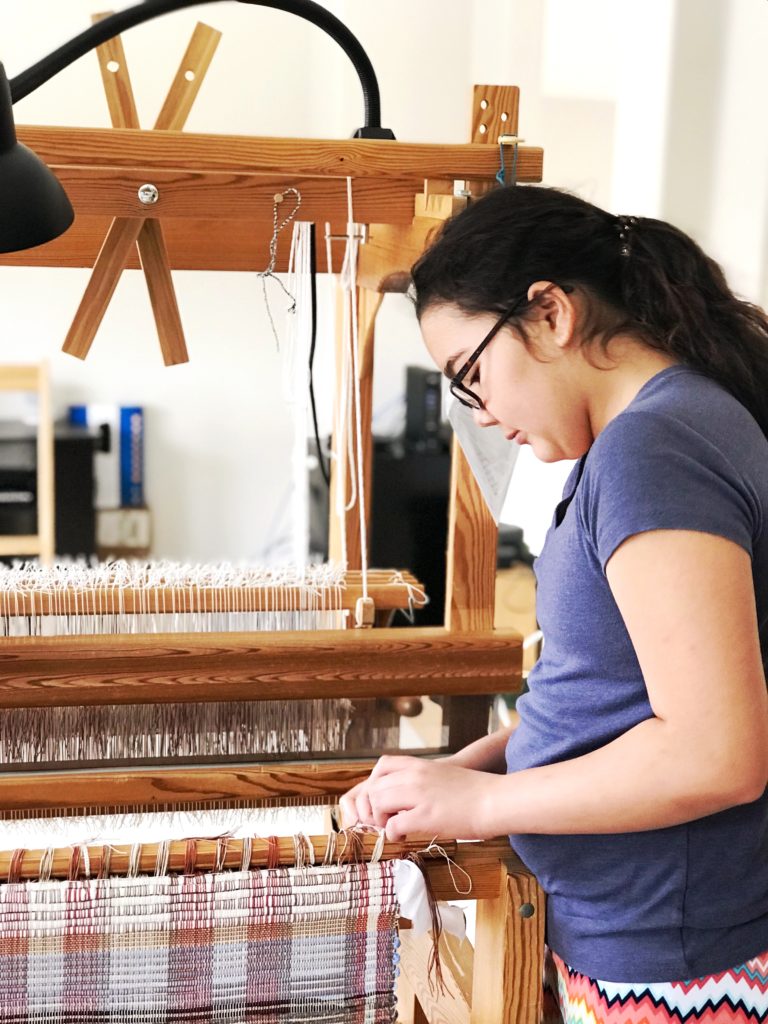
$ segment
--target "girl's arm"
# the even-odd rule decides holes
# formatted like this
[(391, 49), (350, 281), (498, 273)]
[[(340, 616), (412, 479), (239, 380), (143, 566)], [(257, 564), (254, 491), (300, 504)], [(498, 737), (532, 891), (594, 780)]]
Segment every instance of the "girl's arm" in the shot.
[(391, 839), (416, 831), (465, 838), (514, 833), (604, 833), (638, 831), (666, 827), (705, 816), (761, 797), (768, 781), (768, 698), (759, 642), (750, 556), (739, 546), (718, 536), (688, 531), (654, 531), (633, 536), (618, 548), (607, 565), (607, 577), (637, 654), (654, 715), (595, 752), (565, 762), (500, 776), (469, 770), (454, 763), (395, 757), (381, 759), (367, 784), (373, 823), (385, 825)]
[(505, 754), (508, 741), (517, 726), (519, 719), (516, 712), (512, 712), (514, 724), (500, 729), (475, 741), (454, 754), (441, 759), (441, 763), (450, 763), (457, 766), (495, 774), (506, 774), (506, 759)]

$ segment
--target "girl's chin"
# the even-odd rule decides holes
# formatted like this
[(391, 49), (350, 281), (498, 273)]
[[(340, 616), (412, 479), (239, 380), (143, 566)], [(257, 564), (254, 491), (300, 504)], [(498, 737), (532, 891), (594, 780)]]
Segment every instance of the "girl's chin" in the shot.
[(553, 444), (544, 440), (535, 438), (527, 438), (522, 445), (528, 446), (538, 460), (544, 463), (553, 463), (561, 461), (569, 461), (576, 457), (563, 452), (560, 448)]

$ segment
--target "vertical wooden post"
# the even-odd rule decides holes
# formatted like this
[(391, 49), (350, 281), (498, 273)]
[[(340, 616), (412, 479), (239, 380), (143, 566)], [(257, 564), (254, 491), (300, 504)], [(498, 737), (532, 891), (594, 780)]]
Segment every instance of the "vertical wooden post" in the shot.
[(455, 435), (452, 447), (447, 563), (445, 627), (453, 631), (487, 631), (493, 629), (497, 535), (497, 527)]
[(43, 364), (38, 369), (38, 392), (37, 467), (37, 530), (40, 544), (39, 553), (40, 562), (44, 564), (52, 564), (55, 553), (55, 495), (54, 472), (54, 441), (50, 394), (50, 383), (47, 365)]
[[(452, 631), (489, 631), (493, 629), (494, 618), (497, 527), (455, 435), (452, 445), (446, 588), (445, 628)], [(466, 696), (447, 698), (444, 702), (444, 714), (448, 724), (448, 750), (456, 752), (488, 732), (490, 708), (489, 697)]]
[[(454, 436), (452, 453), (446, 591), (445, 625), (448, 630), (491, 630), (494, 619), (497, 528), (457, 441)], [(518, 134), (519, 88), (511, 86), (475, 85), (474, 90), (471, 141), (497, 145), (499, 134)]]
[[(453, 438), (446, 580), (445, 628), (454, 631), (473, 631), (492, 630), (494, 623), (496, 562), (498, 530), (456, 438)], [(470, 140), (497, 145), (500, 133), (517, 134), (519, 91), (516, 87), (478, 86), (474, 89), (473, 118)], [(443, 708), (449, 727), (449, 748), (453, 753), (488, 731), (490, 706), (487, 698), (451, 698)]]
[(491, 1020), (500, 1024), (538, 1024), (542, 1010), (545, 912), (545, 897), (533, 876), (522, 868), (501, 864), (500, 869), (503, 875), (500, 894), (496, 899), (478, 900), (470, 1024), (485, 1024)]
[(411, 929), (401, 931), (400, 963), (401, 974), (398, 984), (398, 1021), (403, 1024), (470, 1024), (474, 954), (472, 947), (466, 939), (460, 940), (449, 934), (440, 935), (439, 947), (443, 984), (442, 989), (435, 984), (435, 978), (430, 973), (430, 964), (433, 951), (433, 939), (430, 933), (415, 937)]

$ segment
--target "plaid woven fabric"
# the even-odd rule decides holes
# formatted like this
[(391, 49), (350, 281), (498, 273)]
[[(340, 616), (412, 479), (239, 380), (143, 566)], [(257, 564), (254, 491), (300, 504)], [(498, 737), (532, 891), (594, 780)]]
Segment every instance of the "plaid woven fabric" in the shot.
[(392, 862), (170, 876), (7, 884), (0, 886), (0, 1020), (5, 1024), (222, 1024), (313, 1022), (348, 1024), (389, 1024), (396, 1019), (394, 984), (399, 910), (394, 890)]

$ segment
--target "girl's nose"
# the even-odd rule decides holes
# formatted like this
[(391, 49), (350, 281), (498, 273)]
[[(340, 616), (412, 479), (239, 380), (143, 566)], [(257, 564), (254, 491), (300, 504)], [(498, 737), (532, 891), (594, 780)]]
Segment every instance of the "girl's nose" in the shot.
[(488, 427), (497, 425), (498, 421), (493, 416), (486, 408), (473, 410), (473, 415), (476, 425), (480, 427)]

